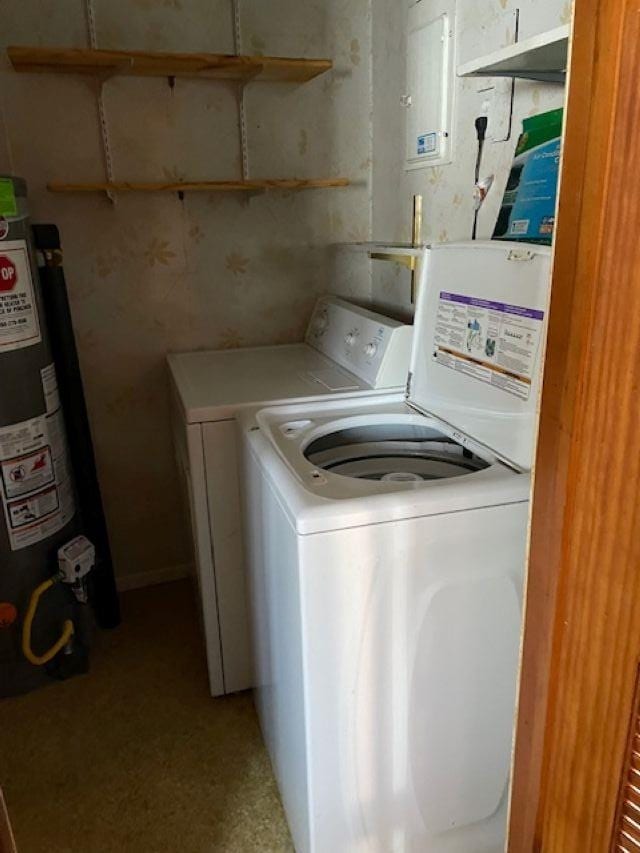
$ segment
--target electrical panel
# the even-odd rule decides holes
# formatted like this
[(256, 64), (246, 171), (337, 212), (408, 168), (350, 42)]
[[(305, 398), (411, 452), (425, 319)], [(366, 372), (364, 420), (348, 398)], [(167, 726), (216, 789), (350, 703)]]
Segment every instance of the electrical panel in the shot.
[(406, 111), (406, 169), (414, 169), (451, 162), (453, 104), (455, 89), (455, 0), (412, 0), (408, 12), (406, 91), (402, 98)]

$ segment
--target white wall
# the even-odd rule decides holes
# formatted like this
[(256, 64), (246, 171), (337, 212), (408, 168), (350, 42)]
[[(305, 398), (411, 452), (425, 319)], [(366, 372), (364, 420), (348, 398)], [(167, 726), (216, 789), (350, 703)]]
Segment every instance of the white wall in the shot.
[[(168, 350), (229, 347), (299, 340), (316, 294), (328, 289), (366, 300), (371, 294), (369, 267), (360, 254), (335, 252), (335, 244), (362, 239), (409, 239), (412, 193), (424, 194), (426, 240), (458, 239), (470, 235), (475, 147), (473, 123), (481, 101), (476, 82), (458, 81), (453, 164), (406, 174), (404, 170), (404, 117), (399, 99), (404, 86), (405, 0), (242, 0), (246, 52), (332, 57), (336, 70), (304, 86), (250, 86), (246, 99), (254, 176), (350, 176), (350, 189), (258, 196), (248, 202), (235, 196), (187, 195), (183, 204), (174, 196), (126, 196), (114, 208), (101, 196), (53, 196), (45, 190), (47, 180), (101, 180), (104, 176), (94, 93), (89, 81), (74, 77), (15, 74), (5, 60), (0, 75), (0, 94), (7, 134), (0, 126), (0, 167), (27, 177), (35, 219), (56, 222), (61, 229), (70, 294), (117, 571), (122, 575), (169, 567), (190, 560), (188, 538), (179, 504), (168, 423), (165, 354)], [(178, 81), (173, 93), (162, 79), (112, 79), (105, 90), (116, 176), (122, 179), (227, 178), (240, 174), (235, 98), (232, 87), (200, 81)], [(231, 0), (95, 0), (100, 47), (232, 51)], [(522, 37), (569, 19), (567, 0), (458, 0), (458, 62), (512, 40), (512, 12), (520, 5)], [(4, 20), (0, 48), (10, 44), (87, 45), (82, 0), (0, 0)], [(518, 82), (512, 140), (487, 147), (482, 172), (498, 177), (480, 220), (480, 237), (491, 233), (523, 116), (561, 105), (561, 89)], [(377, 303), (409, 313), (409, 284), (393, 267), (376, 263), (373, 287)]]
[[(451, 164), (408, 172), (404, 171), (405, 131), (404, 109), (400, 102), (405, 80), (405, 37), (407, 0), (373, 0), (373, 237), (377, 240), (410, 240), (412, 197), (415, 193), (423, 194), (424, 216), (423, 238), (427, 241), (447, 241), (470, 238), (473, 219), (473, 199), (474, 171), (477, 146), (474, 120), (480, 114), (484, 95), (477, 92), (480, 80), (457, 79), (453, 127), (453, 156)], [(520, 8), (520, 39), (526, 38), (569, 21), (571, 8), (568, 0), (457, 0), (456, 25), (457, 65), (514, 42), (514, 9)], [(495, 181), (479, 217), (478, 238), (487, 238), (491, 236), (524, 117), (562, 106), (564, 102), (564, 86), (516, 81), (512, 135), (508, 142), (485, 144), (481, 177), (494, 174)], [(379, 262), (374, 265), (374, 299), (380, 305), (411, 313), (408, 274), (393, 265)], [(505, 111), (509, 108), (506, 94), (499, 107)]]
[[(5, 137), (0, 127), (0, 164), (27, 179), (34, 219), (58, 223), (61, 231), (69, 289), (117, 572), (122, 575), (170, 567), (190, 560), (187, 532), (179, 505), (169, 427), (165, 352), (299, 341), (317, 295), (327, 289), (366, 299), (370, 294), (369, 267), (358, 255), (337, 256), (332, 244), (367, 238), (370, 232), (370, 1), (362, 0), (242, 0), (243, 36), (247, 53), (333, 58), (335, 70), (305, 85), (253, 84), (246, 91), (252, 174), (256, 177), (317, 177), (345, 175), (354, 181), (348, 189), (268, 194), (247, 200), (236, 195), (187, 194), (183, 203), (174, 195), (122, 195), (114, 208), (102, 195), (62, 196), (46, 192), (46, 181), (99, 181), (105, 179), (92, 80), (73, 76), (17, 74), (0, 58), (0, 93), (11, 152), (3, 150)], [(200, 80), (178, 80), (172, 92), (165, 79), (113, 78), (104, 86), (115, 172), (119, 180), (236, 179), (240, 171), (236, 100), (233, 86)], [(233, 52), (231, 0), (94, 0), (99, 47), (109, 48)], [(1, 57), (7, 44), (88, 45), (82, 0), (2, 0)]]

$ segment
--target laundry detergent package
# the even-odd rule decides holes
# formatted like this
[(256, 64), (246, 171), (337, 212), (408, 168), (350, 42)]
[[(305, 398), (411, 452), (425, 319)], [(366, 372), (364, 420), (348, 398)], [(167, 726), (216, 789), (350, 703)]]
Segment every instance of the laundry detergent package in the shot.
[(551, 244), (554, 227), (560, 156), (563, 110), (559, 109), (524, 119), (522, 133), (519, 139), (495, 229), (492, 239), (499, 239)]

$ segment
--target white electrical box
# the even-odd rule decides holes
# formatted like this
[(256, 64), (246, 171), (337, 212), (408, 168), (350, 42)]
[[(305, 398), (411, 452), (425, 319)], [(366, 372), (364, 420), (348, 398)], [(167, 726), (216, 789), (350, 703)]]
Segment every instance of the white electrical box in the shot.
[(455, 0), (412, 0), (408, 12), (407, 57), (407, 87), (402, 99), (406, 109), (406, 169), (414, 169), (451, 162), (453, 104), (455, 89)]

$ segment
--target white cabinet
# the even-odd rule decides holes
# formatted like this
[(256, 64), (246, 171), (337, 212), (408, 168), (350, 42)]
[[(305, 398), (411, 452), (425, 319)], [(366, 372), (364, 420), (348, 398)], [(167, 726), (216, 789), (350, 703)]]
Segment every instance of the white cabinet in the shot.
[(418, 0), (409, 5), (407, 43), (407, 85), (403, 100), (406, 110), (406, 169), (413, 169), (451, 162), (454, 86), (455, 40), (454, 36), (455, 0)]

